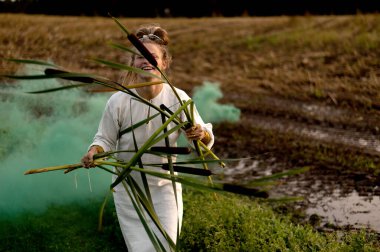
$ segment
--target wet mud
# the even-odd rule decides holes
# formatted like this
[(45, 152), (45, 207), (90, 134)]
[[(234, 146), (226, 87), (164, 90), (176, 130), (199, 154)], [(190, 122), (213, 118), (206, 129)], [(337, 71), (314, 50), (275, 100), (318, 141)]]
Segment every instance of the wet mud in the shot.
[[(380, 178), (376, 172), (380, 150), (380, 145), (378, 128), (379, 116), (378, 111), (374, 110), (365, 113), (322, 103), (290, 100), (272, 97), (259, 97), (253, 100), (250, 107), (243, 108), (242, 120), (234, 125), (220, 125), (216, 127), (216, 134), (220, 134), (219, 143), (222, 147), (215, 148), (233, 157), (251, 157), (251, 159), (230, 164), (224, 172), (226, 181), (237, 183), (243, 183), (265, 176), (299, 167), (306, 166), (311, 168), (307, 172), (282, 178), (270, 190), (271, 197), (292, 196), (302, 196), (303, 200), (292, 203), (292, 210), (303, 212), (303, 222), (308, 222), (318, 229), (327, 231), (331, 229), (354, 229), (365, 228), (380, 234)], [(309, 146), (326, 146), (327, 150), (333, 150), (338, 149), (336, 159), (326, 158), (322, 153), (316, 153), (320, 148), (297, 148), (293, 146), (303, 145), (298, 142), (308, 142)], [(351, 166), (349, 161), (354, 158), (362, 158), (367, 161), (360, 165), (356, 163)], [(276, 138), (292, 135), (285, 142)], [(235, 130), (239, 132), (243, 137), (237, 137)], [(324, 153), (328, 156), (335, 155), (330, 153)], [(315, 157), (305, 160), (310, 155)]]

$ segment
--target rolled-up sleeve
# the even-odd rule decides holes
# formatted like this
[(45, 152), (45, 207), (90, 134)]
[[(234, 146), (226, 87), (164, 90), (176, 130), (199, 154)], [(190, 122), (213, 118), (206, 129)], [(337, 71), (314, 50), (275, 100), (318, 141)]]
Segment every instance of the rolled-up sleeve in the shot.
[(120, 128), (117, 117), (117, 108), (115, 108), (109, 100), (106, 106), (99, 124), (98, 130), (94, 137), (92, 144), (89, 146), (97, 145), (102, 147), (106, 152), (116, 150), (116, 148), (118, 137), (118, 133)]

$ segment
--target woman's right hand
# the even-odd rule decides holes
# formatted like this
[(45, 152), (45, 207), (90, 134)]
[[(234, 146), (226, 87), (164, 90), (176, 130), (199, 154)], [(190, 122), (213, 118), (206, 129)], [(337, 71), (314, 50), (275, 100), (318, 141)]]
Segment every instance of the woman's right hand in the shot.
[(99, 151), (99, 147), (102, 148), (99, 146), (92, 146), (87, 153), (82, 157), (81, 162), (83, 166), (83, 167), (88, 168), (95, 167), (94, 161), (93, 158), (94, 155), (99, 153), (102, 151)]

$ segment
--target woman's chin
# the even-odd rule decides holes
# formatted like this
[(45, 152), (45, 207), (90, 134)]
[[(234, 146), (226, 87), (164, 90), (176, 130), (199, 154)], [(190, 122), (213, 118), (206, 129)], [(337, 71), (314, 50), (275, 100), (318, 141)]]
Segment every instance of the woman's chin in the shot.
[(153, 78), (149, 76), (144, 76), (146, 75), (142, 76), (139, 76), (140, 83), (141, 82), (147, 82), (152, 81)]

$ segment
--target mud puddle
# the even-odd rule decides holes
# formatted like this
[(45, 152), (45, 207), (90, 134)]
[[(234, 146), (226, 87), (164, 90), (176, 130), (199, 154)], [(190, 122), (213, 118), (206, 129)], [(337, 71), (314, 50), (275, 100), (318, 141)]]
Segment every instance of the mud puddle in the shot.
[[(301, 196), (305, 200), (295, 202), (295, 208), (304, 211), (308, 220), (317, 216), (318, 222), (314, 227), (326, 230), (333, 226), (339, 228), (345, 228), (356, 229), (365, 228), (380, 234), (380, 188), (377, 181), (372, 177), (363, 175), (351, 174), (345, 175), (339, 174), (339, 171), (329, 170), (311, 170), (307, 172), (286, 177), (279, 180), (279, 184), (273, 187), (270, 191), (271, 197), (296, 196)], [(232, 182), (244, 183), (266, 175), (270, 175), (281, 170), (281, 164), (273, 160), (249, 160), (241, 161), (231, 166), (224, 172), (225, 180)]]

